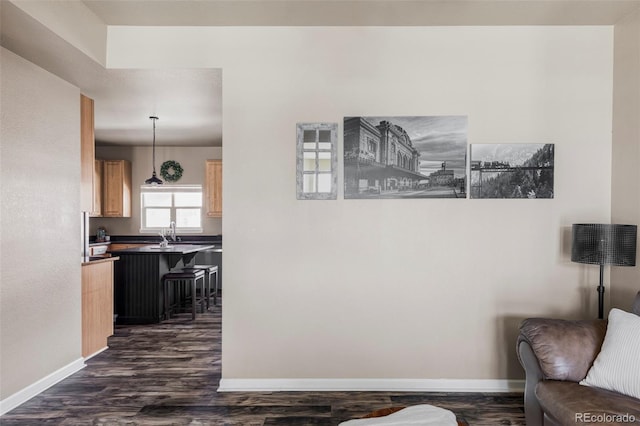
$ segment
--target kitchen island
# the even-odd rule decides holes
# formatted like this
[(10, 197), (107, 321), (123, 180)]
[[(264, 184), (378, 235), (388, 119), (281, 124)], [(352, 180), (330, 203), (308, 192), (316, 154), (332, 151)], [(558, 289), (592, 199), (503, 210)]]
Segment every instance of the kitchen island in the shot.
[(164, 309), (164, 290), (161, 282), (163, 275), (170, 271), (194, 265), (197, 252), (214, 248), (214, 244), (174, 244), (167, 247), (156, 245), (150, 245), (139, 247), (135, 247), (112, 251), (112, 255), (119, 256), (120, 260), (115, 266), (115, 283), (114, 288), (116, 323), (121, 324), (148, 324), (161, 322)]

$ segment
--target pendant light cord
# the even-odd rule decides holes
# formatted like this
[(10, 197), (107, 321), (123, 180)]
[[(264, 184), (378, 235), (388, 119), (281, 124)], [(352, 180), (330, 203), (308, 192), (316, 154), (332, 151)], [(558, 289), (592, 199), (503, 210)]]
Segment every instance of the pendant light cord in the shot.
[(155, 159), (155, 152), (156, 130), (156, 120), (158, 120), (158, 116), (150, 116), (149, 118), (153, 120), (153, 137), (152, 152), (153, 172), (152, 177), (146, 180), (144, 184), (151, 185), (160, 185), (164, 182), (156, 176)]
[(155, 161), (155, 142), (156, 136), (155, 138), (156, 130), (156, 120), (158, 120), (158, 117), (154, 116), (149, 117), (152, 119), (153, 123), (153, 139), (152, 152), (153, 170), (153, 174), (154, 178), (156, 176)]

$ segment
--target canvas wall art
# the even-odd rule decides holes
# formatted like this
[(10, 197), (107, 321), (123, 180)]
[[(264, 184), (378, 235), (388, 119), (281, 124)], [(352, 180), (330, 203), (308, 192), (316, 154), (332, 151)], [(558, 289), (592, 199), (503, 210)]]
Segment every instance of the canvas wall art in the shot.
[(470, 189), (471, 198), (520, 198), (525, 199), (554, 198), (554, 144), (471, 144)]
[(466, 198), (467, 116), (384, 116), (370, 117), (344, 117), (344, 199), (428, 198)]

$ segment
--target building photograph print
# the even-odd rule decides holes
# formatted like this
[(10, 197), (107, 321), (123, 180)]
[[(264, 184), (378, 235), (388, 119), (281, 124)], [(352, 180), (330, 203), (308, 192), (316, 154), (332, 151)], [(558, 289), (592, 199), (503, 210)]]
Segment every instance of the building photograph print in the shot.
[(471, 145), (470, 186), (471, 198), (498, 198), (547, 199), (554, 198), (554, 144), (475, 144)]
[(344, 117), (344, 199), (425, 198), (466, 198), (467, 116), (413, 116), (392, 117)]

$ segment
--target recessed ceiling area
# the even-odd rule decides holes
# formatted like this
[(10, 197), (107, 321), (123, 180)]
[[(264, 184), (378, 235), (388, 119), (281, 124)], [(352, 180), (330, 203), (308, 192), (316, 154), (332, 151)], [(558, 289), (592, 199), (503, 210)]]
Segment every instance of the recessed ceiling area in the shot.
[(152, 123), (148, 116), (154, 115), (159, 117), (156, 123), (156, 144), (160, 146), (222, 146), (222, 69), (108, 69), (102, 83), (92, 87), (91, 94), (95, 101), (95, 142), (100, 145), (150, 145), (152, 136)]
[(613, 25), (626, 15), (640, 7), (640, 0), (195, 0), (118, 0), (84, 0), (85, 5), (108, 25), (211, 26), (364, 26), (501, 25)]

